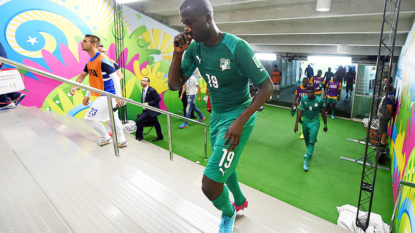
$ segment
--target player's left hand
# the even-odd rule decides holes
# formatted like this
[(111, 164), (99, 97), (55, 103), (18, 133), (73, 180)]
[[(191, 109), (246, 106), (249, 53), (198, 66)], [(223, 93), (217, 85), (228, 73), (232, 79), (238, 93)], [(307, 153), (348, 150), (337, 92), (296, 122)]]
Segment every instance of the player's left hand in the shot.
[(295, 134), (298, 130), (298, 125), (296, 124), (294, 128), (294, 129)]
[(328, 128), (326, 127), (324, 127), (323, 130), (325, 132), (327, 132)]
[(198, 100), (200, 102), (202, 100), (200, 96), (199, 95)]
[(243, 129), (244, 124), (240, 124), (236, 119), (230, 126), (226, 132), (223, 138), (223, 139), (227, 138), (224, 145), (225, 147), (229, 142), (229, 146), (227, 149), (228, 153), (229, 151), (233, 152), (238, 145), (239, 145), (240, 139)]
[(90, 105), (89, 104), (89, 101), (90, 97), (84, 97), (83, 101), (83, 105), (86, 106)]
[(124, 102), (122, 100), (116, 99), (117, 106), (121, 108), (124, 104)]

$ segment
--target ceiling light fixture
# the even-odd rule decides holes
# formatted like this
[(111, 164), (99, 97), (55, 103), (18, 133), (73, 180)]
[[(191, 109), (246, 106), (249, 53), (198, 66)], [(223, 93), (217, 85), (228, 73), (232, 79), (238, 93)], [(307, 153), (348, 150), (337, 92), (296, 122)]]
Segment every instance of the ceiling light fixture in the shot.
[(309, 63), (329, 64), (350, 64), (352, 63), (352, 59), (351, 57), (335, 56), (308, 56), (308, 59), (307, 59)]
[(276, 59), (276, 54), (268, 53), (257, 53), (255, 54), (258, 59), (261, 60), (268, 60), (275, 61)]
[(316, 11), (330, 11), (331, 1), (332, 0), (317, 0)]

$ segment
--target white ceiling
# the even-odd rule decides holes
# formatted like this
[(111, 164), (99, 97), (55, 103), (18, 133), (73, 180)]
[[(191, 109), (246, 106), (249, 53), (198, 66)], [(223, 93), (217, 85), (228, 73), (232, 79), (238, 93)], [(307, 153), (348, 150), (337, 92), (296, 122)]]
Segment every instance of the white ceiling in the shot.
[[(337, 54), (337, 44), (348, 45), (346, 54), (352, 56), (356, 59), (372, 56), (377, 56), (381, 30), (384, 0), (331, 0), (331, 10), (327, 12), (316, 12), (316, 0), (210, 0), (214, 10), (214, 20), (221, 31), (234, 34), (248, 41), (257, 52), (271, 52), (283, 55), (290, 53), (303, 56), (319, 54)], [(140, 0), (126, 5), (156, 19), (180, 31), (184, 29), (180, 20), (179, 13), (179, 8), (183, 0)], [(415, 20), (415, 0), (401, 0), (400, 12), (395, 47), (395, 56), (399, 56), (400, 51)], [(387, 12), (392, 11), (392, 8), (387, 8)]]

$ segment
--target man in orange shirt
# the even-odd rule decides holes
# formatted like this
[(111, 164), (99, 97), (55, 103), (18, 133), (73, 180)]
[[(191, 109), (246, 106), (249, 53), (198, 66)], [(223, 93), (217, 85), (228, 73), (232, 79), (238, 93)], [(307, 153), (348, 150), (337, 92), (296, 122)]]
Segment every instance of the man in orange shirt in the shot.
[[(101, 54), (98, 50), (98, 46), (100, 43), (99, 37), (87, 34), (82, 42), (81, 41), (82, 50), (87, 52), (91, 58), (85, 67), (82, 73), (78, 77), (76, 81), (82, 83), (87, 75), (89, 74), (89, 82), (90, 86), (110, 93), (121, 97), (121, 90), (119, 78), (111, 61), (107, 59), (107, 57)], [(101, 134), (101, 138), (96, 142), (100, 147), (109, 144), (112, 140), (104, 126), (101, 122), (109, 122), (110, 118), (107, 102), (107, 97), (97, 93), (88, 91), (85, 96), (83, 102), (85, 106), (89, 105), (90, 94), (98, 97), (90, 107), (90, 109), (85, 116), (85, 121)], [(114, 121), (119, 141), (118, 146), (123, 147), (127, 146), (127, 141), (124, 135), (122, 125), (117, 113), (114, 113)], [(113, 106), (117, 105), (121, 108), (124, 104), (122, 100), (112, 99)], [(76, 85), (71, 89), (70, 94), (73, 95), (76, 93)]]
[[(276, 89), (277, 93), (277, 100), (278, 102), (281, 86), (282, 72), (279, 70), (277, 65), (274, 65), (272, 73), (272, 81), (274, 85), (274, 92)], [(273, 95), (271, 95), (270, 98), (271, 101)]]

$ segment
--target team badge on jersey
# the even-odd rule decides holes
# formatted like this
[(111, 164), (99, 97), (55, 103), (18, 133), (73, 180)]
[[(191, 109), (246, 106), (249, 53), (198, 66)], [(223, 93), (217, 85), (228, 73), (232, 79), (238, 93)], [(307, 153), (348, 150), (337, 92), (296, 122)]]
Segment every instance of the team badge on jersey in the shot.
[(318, 107), (318, 103), (315, 103), (314, 106), (317, 107)]
[(221, 58), (220, 61), (220, 66), (222, 70), (223, 71), (227, 69), (228, 69), (232, 68), (230, 66), (230, 60), (225, 58)]

